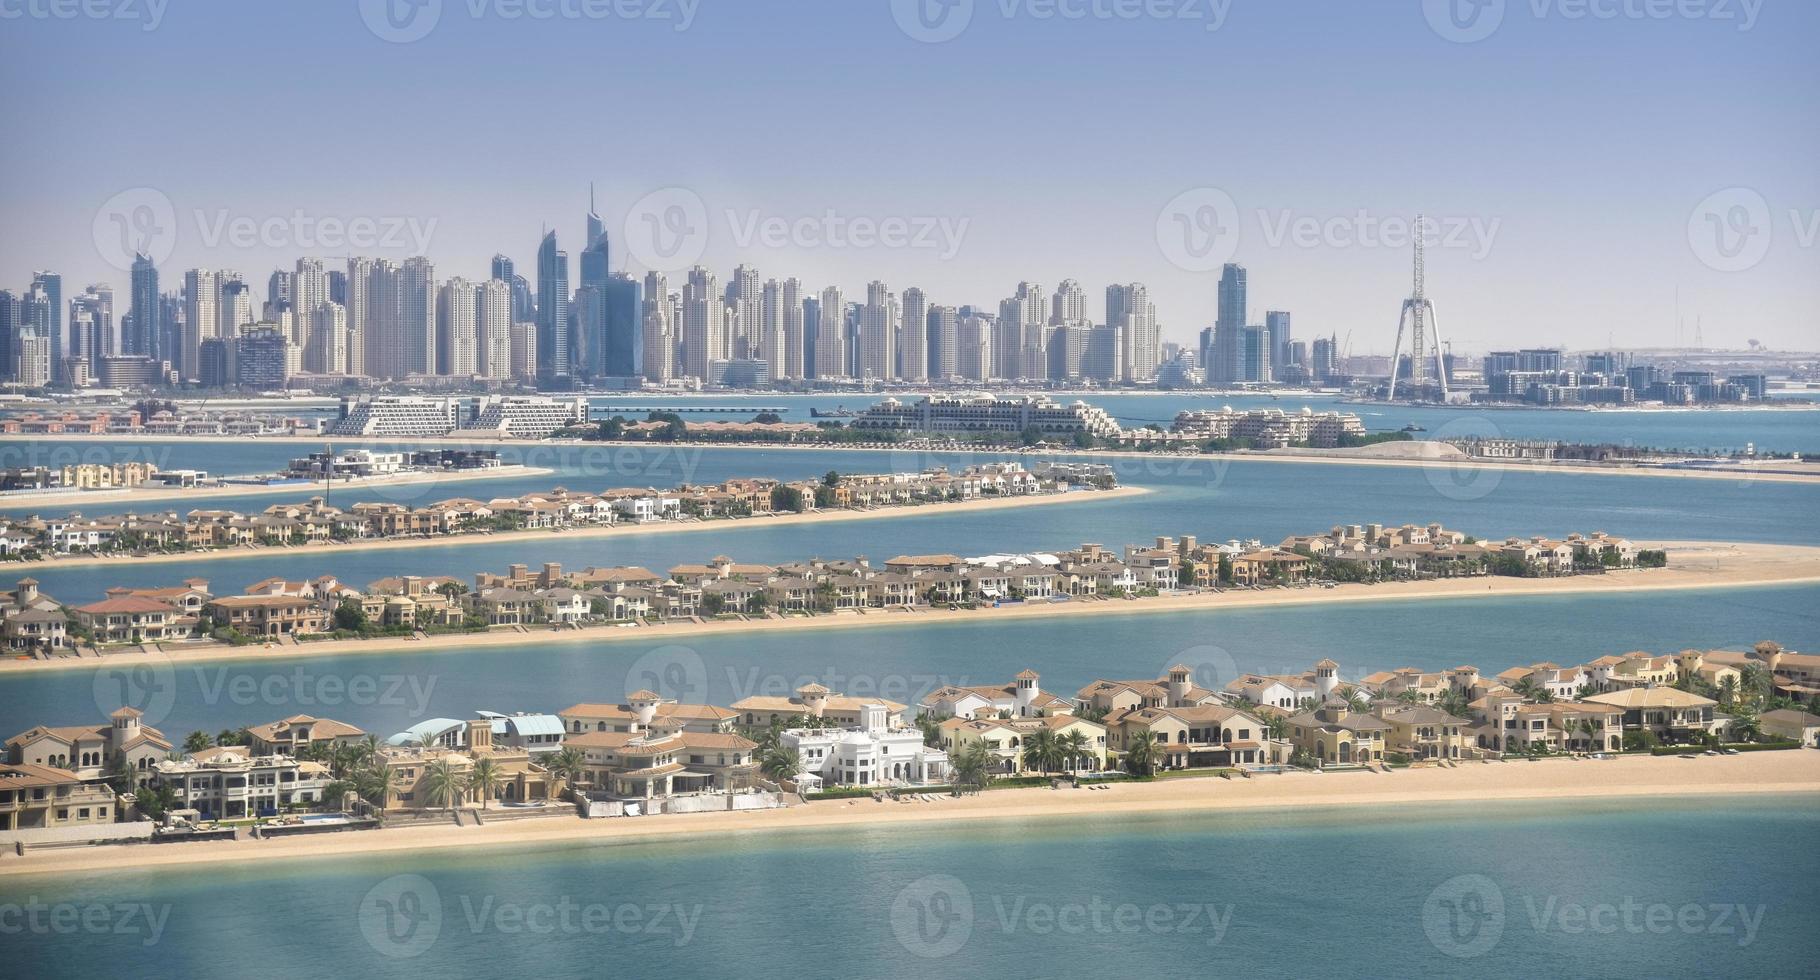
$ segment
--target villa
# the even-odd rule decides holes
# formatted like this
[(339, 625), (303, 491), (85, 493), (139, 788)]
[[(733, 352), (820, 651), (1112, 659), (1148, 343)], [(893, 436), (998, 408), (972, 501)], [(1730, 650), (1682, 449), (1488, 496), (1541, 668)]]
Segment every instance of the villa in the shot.
[(593, 732), (603, 733), (686, 732), (705, 734), (731, 734), (740, 715), (732, 709), (702, 704), (683, 704), (646, 689), (628, 694), (626, 704), (580, 703), (559, 711), (557, 715), (565, 733), (570, 736)]
[(1154, 740), (1155, 764), (1160, 768), (1173, 769), (1269, 765), (1287, 761), (1288, 751), (1284, 744), (1270, 739), (1265, 722), (1258, 716), (1233, 705), (1208, 703), (1189, 706), (1133, 707), (1106, 717), (1109, 746), (1120, 752), (1128, 751), (1136, 737), (1147, 732)]
[(174, 760), (160, 760), (148, 775), (150, 785), (172, 789), (180, 808), (197, 810), (206, 819), (236, 819), (277, 815), (283, 808), (317, 803), (330, 780), (328, 767), (278, 754), (258, 755), (245, 746), (217, 746)]
[(120, 807), (115, 795), (106, 784), (87, 781), (73, 772), (59, 767), (30, 763), (0, 764), (0, 831), (10, 831), (83, 825), (104, 825), (115, 821)]
[(735, 702), (731, 707), (738, 715), (742, 724), (749, 728), (792, 723), (804, 717), (826, 722), (831, 727), (859, 727), (864, 721), (864, 711), (870, 705), (882, 705), (887, 709), (886, 727), (896, 727), (902, 724), (905, 705), (882, 698), (865, 699), (834, 693), (824, 686), (812, 682), (797, 689), (794, 696), (789, 698), (766, 695), (753, 695)]
[(782, 746), (796, 751), (802, 767), (796, 781), (800, 791), (810, 792), (822, 785), (925, 785), (947, 781), (949, 757), (943, 750), (924, 745), (924, 735), (919, 727), (890, 724), (891, 708), (884, 703), (874, 702), (862, 706), (860, 725), (849, 727), (788, 728), (778, 737)]
[(1315, 708), (1290, 716), (1287, 720), (1289, 736), (1298, 749), (1308, 752), (1321, 765), (1383, 762), (1388, 737), (1393, 725), (1373, 715), (1356, 712), (1343, 700), (1332, 698)]
[(738, 734), (689, 731), (593, 731), (565, 736), (565, 745), (583, 753), (587, 770), (582, 782), (588, 788), (617, 799), (646, 801), (682, 794), (726, 793), (751, 787), (757, 770), (754, 754), (758, 744)]
[(1220, 694), (1194, 685), (1192, 668), (1179, 664), (1171, 667), (1163, 678), (1155, 680), (1097, 680), (1077, 691), (1076, 698), (1084, 707), (1106, 715), (1115, 714), (1139, 708), (1185, 707), (1224, 702)]
[(1671, 687), (1631, 688), (1589, 695), (1584, 701), (1622, 710), (1622, 731), (1646, 730), (1659, 737), (1678, 740), (1690, 735), (1716, 733), (1722, 729), (1724, 723), (1715, 713), (1717, 701)]
[(108, 767), (117, 759), (123, 759), (127, 768), (140, 773), (146, 773), (172, 750), (172, 745), (157, 729), (141, 724), (143, 714), (139, 710), (123, 706), (109, 715), (109, 724), (65, 727), (35, 727), (6, 740), (7, 760), (10, 764), (44, 766), (71, 771), (84, 781), (105, 778)]
[(919, 713), (936, 717), (974, 718), (979, 716), (1019, 718), (1072, 713), (1072, 702), (1041, 690), (1039, 684), (1040, 676), (1033, 670), (1025, 670), (1016, 675), (1012, 683), (999, 686), (960, 687), (948, 686), (936, 690), (926, 697), (918, 707)]
[(249, 747), (252, 754), (261, 756), (279, 754), (295, 756), (309, 749), (330, 748), (354, 744), (365, 738), (366, 733), (355, 726), (331, 719), (317, 718), (302, 713), (277, 721), (248, 727)]

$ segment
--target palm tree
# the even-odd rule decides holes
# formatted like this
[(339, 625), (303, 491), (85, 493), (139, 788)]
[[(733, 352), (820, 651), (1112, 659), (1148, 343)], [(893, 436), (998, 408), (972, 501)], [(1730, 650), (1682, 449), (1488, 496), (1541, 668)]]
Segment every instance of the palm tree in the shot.
[(763, 752), (760, 757), (760, 770), (768, 778), (775, 782), (793, 779), (802, 771), (800, 754), (797, 749), (777, 745)]
[(1140, 731), (1129, 740), (1124, 755), (1124, 767), (1134, 775), (1147, 776), (1153, 773), (1155, 765), (1157, 741), (1155, 735), (1148, 731)]
[(1769, 673), (1764, 663), (1748, 662), (1740, 666), (1739, 686), (1741, 690), (1749, 694), (1752, 699), (1759, 700), (1770, 694)]
[(1738, 676), (1728, 674), (1723, 677), (1718, 685), (1719, 700), (1722, 704), (1731, 705), (1737, 700), (1739, 692)]
[(1281, 715), (1275, 713), (1263, 717), (1264, 731), (1271, 740), (1283, 740), (1287, 735), (1289, 727), (1287, 719)]
[(543, 763), (546, 770), (567, 785), (579, 785), (586, 775), (586, 757), (581, 751), (572, 747), (565, 747), (552, 754)]
[(341, 779), (335, 779), (325, 785), (319, 797), (319, 803), (324, 810), (339, 810), (345, 807), (346, 796), (357, 791), (357, 787), (353, 782)]
[(1059, 755), (1056, 737), (1053, 731), (1043, 727), (1031, 733), (1025, 738), (1022, 754), (1023, 764), (1028, 768), (1037, 769), (1046, 774), (1051, 772)]
[(354, 773), (353, 780), (359, 796), (376, 809), (383, 812), (391, 796), (400, 787), (400, 779), (397, 772), (379, 759), (375, 759)]
[(1747, 708), (1740, 708), (1733, 715), (1730, 727), (1731, 732), (1734, 738), (1739, 741), (1755, 741), (1762, 733), (1759, 715), (1754, 710)]
[(1370, 699), (1358, 688), (1350, 685), (1339, 689), (1336, 693), (1339, 698), (1346, 703), (1349, 710), (1360, 712), (1368, 711), (1370, 707)]
[(965, 746), (952, 760), (952, 769), (957, 789), (970, 788), (977, 792), (993, 779), (992, 770), (996, 761), (992, 753), (980, 742), (972, 742)]
[(947, 716), (938, 716), (925, 713), (918, 716), (915, 723), (922, 733), (924, 738), (924, 745), (931, 747), (939, 747), (941, 738), (941, 724), (947, 720)]
[(469, 784), (475, 792), (477, 798), (483, 808), (490, 797), (494, 795), (498, 788), (505, 780), (505, 776), (494, 759), (488, 756), (482, 756), (475, 761), (468, 778)]
[(468, 777), (446, 757), (432, 763), (426, 768), (423, 781), (426, 802), (444, 807), (445, 811), (450, 811), (461, 802), (461, 798), (468, 785)]
[(1060, 737), (1059, 742), (1068, 760), (1067, 768), (1073, 771), (1077, 771), (1082, 768), (1091, 755), (1088, 737), (1080, 730), (1073, 730)]

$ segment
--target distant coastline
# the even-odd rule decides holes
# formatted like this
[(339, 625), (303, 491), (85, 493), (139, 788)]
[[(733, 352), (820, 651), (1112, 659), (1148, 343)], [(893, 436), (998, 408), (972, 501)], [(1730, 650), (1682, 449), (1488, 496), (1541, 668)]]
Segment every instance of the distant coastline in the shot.
[[(1669, 551), (1668, 568), (1537, 578), (1495, 576), (1295, 588), (1192, 593), (1145, 598), (1016, 603), (994, 608), (843, 613), (774, 619), (673, 622), (656, 625), (495, 631), (437, 636), (427, 640), (396, 637), (317, 641), (259, 647), (200, 644), (191, 649), (176, 643), (160, 655), (183, 665), (220, 661), (262, 661), (411, 651), (431, 654), (457, 650), (549, 644), (665, 643), (712, 635), (745, 635), (770, 632), (1003, 622), (1083, 616), (1145, 615), (1339, 603), (1633, 593), (1820, 583), (1820, 547), (1716, 542), (1639, 543)], [(105, 665), (129, 664), (149, 655), (135, 650), (81, 658), (0, 660), (0, 675), (61, 670), (90, 670)]]
[(114, 489), (19, 495), (0, 493), (0, 510), (26, 509), (31, 507), (66, 508), (97, 502), (105, 504), (202, 500), (212, 497), (233, 497), (292, 493), (319, 494), (326, 488), (330, 493), (354, 491), (370, 488), (487, 481), (555, 474), (555, 469), (519, 464), (505, 464), (496, 467), (467, 470), (417, 471), (389, 475), (343, 479), (325, 485), (322, 481), (297, 480), (266, 484), (234, 484), (184, 488), (169, 488), (153, 484)]
[(983, 497), (965, 501), (810, 511), (725, 519), (577, 526), (559, 528), (364, 539), (337, 543), (249, 548), (245, 547), (140, 555), (103, 556), (85, 555), (0, 563), (0, 576), (10, 567), (23, 570), (207, 562), (239, 559), (332, 556), (351, 552), (395, 549), (413, 551), (464, 545), (490, 545), (731, 530), (747, 527), (772, 527), (964, 513), (1104, 500), (1142, 495), (1151, 491), (1138, 487), (1122, 487), (1103, 490), (1076, 490), (1014, 496)]

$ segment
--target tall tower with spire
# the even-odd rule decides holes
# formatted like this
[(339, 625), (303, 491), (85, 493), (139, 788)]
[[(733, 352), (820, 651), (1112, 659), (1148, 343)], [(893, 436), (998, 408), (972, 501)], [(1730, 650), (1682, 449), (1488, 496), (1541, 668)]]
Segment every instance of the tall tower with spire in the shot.
[[(1407, 380), (1413, 396), (1419, 397), (1419, 393), (1428, 383), (1427, 367), (1428, 351), (1433, 347), (1436, 373), (1443, 399), (1448, 396), (1448, 382), (1433, 305), (1425, 294), (1425, 241), (1427, 226), (1424, 214), (1418, 214), (1415, 222), (1413, 287), (1412, 295), (1403, 302), (1399, 318), (1395, 344), (1392, 351), (1390, 380), (1386, 392), (1386, 400), (1395, 400), (1402, 352), (1405, 323), (1409, 326), (1411, 339), (1409, 376)], [(1431, 346), (1429, 335), (1431, 329), (1435, 335)]]

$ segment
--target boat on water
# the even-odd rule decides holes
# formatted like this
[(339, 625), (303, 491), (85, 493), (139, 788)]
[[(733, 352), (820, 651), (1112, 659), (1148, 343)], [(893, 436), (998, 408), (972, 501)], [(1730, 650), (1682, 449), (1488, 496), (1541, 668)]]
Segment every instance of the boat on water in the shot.
[(1423, 432), (1427, 431), (1424, 427), (1412, 422), (1401, 429), (1402, 432), (1413, 433)]

